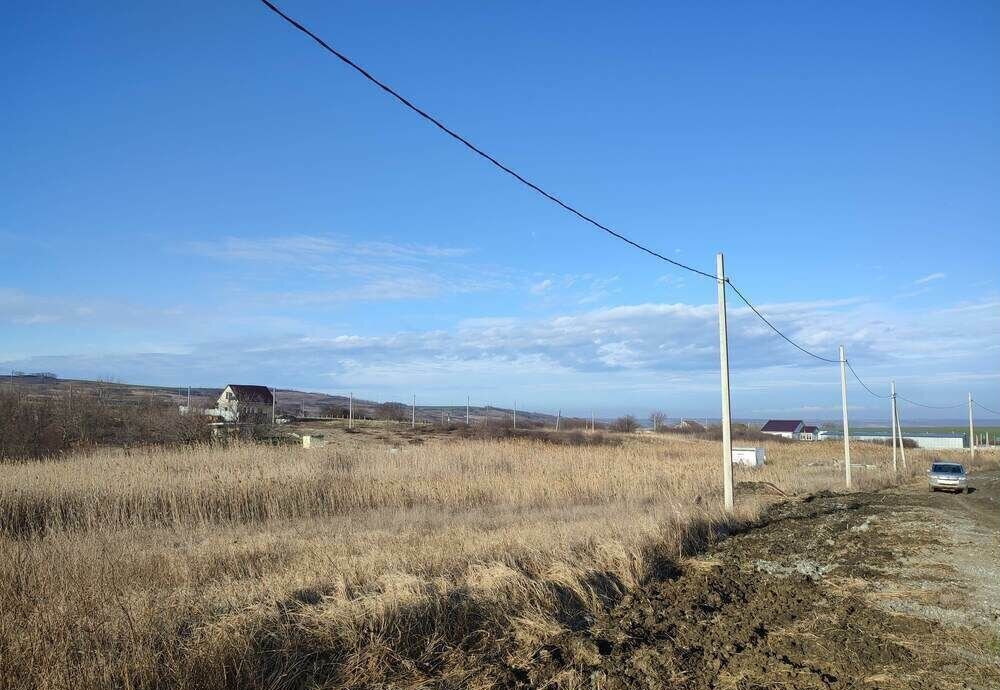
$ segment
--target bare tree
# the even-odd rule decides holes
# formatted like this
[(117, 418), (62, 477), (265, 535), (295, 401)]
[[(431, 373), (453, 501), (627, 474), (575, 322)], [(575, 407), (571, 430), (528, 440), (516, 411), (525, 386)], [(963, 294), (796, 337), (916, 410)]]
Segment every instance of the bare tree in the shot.
[(635, 431), (639, 427), (638, 422), (634, 416), (630, 415), (625, 415), (617, 419), (612, 423), (611, 428), (616, 431), (630, 433)]
[(651, 424), (654, 432), (663, 430), (666, 426), (667, 416), (665, 412), (659, 411), (654, 411), (650, 413), (649, 418)]

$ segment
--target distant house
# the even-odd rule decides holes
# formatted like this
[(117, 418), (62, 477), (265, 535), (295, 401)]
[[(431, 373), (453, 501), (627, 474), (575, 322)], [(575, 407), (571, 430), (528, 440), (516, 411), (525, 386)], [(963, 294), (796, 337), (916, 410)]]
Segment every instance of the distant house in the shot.
[(263, 421), (271, 419), (274, 400), (272, 392), (267, 386), (231, 384), (226, 386), (217, 401), (216, 406), (212, 413), (226, 421)]
[(704, 432), (706, 429), (704, 425), (696, 421), (687, 419), (683, 419), (675, 425), (673, 429), (690, 432)]
[(816, 426), (810, 426), (803, 426), (799, 434), (799, 440), (806, 440), (810, 441), (819, 440), (819, 428)]
[(761, 429), (761, 433), (792, 439), (798, 439), (805, 425), (802, 420), (768, 420)]

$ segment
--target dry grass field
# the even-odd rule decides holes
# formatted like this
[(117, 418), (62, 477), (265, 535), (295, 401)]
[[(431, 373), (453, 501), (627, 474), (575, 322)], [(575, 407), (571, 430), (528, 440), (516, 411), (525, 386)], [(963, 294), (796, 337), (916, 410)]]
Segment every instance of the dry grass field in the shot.
[[(107, 450), (62, 459), (3, 466), (0, 476), (0, 686), (7, 688), (269, 688), (316, 687), (426, 687), (429, 675), (457, 687), (490, 687), (492, 680), (475, 672), (478, 659), (498, 657), (511, 665), (643, 582), (660, 576), (699, 544), (752, 518), (767, 498), (756, 483), (738, 486), (736, 517), (722, 515), (718, 444), (679, 437), (630, 435), (613, 444), (573, 446), (522, 440), (433, 440), (409, 445), (362, 433), (341, 435), (336, 443), (310, 449), (245, 445), (166, 450)], [(772, 443), (765, 469), (737, 471), (737, 482), (767, 481), (795, 494), (842, 486), (839, 443)], [(875, 466), (854, 471), (860, 487), (890, 484), (890, 449), (858, 443), (854, 461)], [(922, 474), (930, 455), (908, 450), (909, 476)]]

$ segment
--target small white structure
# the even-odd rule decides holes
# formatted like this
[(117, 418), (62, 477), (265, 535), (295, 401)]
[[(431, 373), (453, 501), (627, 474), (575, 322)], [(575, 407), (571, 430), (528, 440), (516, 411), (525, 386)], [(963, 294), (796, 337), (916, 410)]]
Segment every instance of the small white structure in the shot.
[(312, 443), (312, 439), (311, 435), (304, 435), (301, 437), (302, 447), (307, 449), (311, 448)]
[(764, 465), (765, 461), (765, 452), (763, 448), (732, 448), (732, 463), (749, 467), (760, 467)]

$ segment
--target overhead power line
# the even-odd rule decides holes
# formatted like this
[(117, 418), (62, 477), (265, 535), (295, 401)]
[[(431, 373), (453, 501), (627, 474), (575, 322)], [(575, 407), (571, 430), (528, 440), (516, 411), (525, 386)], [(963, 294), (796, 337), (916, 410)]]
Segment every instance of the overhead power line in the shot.
[(783, 339), (802, 352), (818, 360), (829, 363), (839, 363), (840, 359), (834, 359), (821, 356), (801, 346), (780, 330), (759, 311), (727, 277), (726, 281), (740, 299), (751, 309), (754, 314), (773, 331)]
[[(442, 122), (414, 104), (394, 89), (374, 76), (350, 58), (334, 48), (318, 35), (284, 12), (269, 0), (260, 0), (266, 7), (290, 25), (310, 38), (321, 47), (412, 111), (473, 152), (535, 192), (584, 221), (629, 245), (674, 266), (716, 281), (717, 276), (672, 259), (629, 238), (572, 206), (528, 179), (447, 126)], [(761, 312), (727, 277), (725, 281), (754, 314), (776, 334), (801, 352), (817, 360), (828, 363), (838, 364), (841, 360), (822, 356), (800, 345), (774, 325)], [(877, 394), (869, 388), (853, 369), (849, 362), (845, 361), (855, 378), (873, 396), (885, 399), (889, 397)], [(950, 409), (962, 405), (946, 406), (935, 406), (914, 402), (898, 396), (911, 404), (936, 409)]]
[(952, 405), (931, 405), (911, 400), (897, 394), (898, 399), (916, 406), (931, 409), (953, 409), (966, 406), (965, 402)]
[(975, 400), (972, 400), (973, 404), (988, 412), (995, 414), (1000, 415), (1000, 412), (987, 407)]
[(580, 211), (532, 182), (444, 124), (439, 120), (415, 105), (391, 87), (378, 79), (348, 57), (331, 46), (319, 36), (288, 15), (268, 0), (260, 0), (264, 5), (292, 26), (309, 37), (324, 49), (352, 68), (368, 80), (393, 97), (406, 107), (472, 151), (534, 191), (583, 220), (624, 242), (638, 249), (675, 266), (707, 278), (715, 280), (717, 276), (669, 258), (627, 237)]
[(871, 395), (880, 399), (890, 399), (891, 395), (882, 395), (874, 392), (860, 377), (853, 368), (848, 360), (844, 360), (846, 365), (860, 385)]

